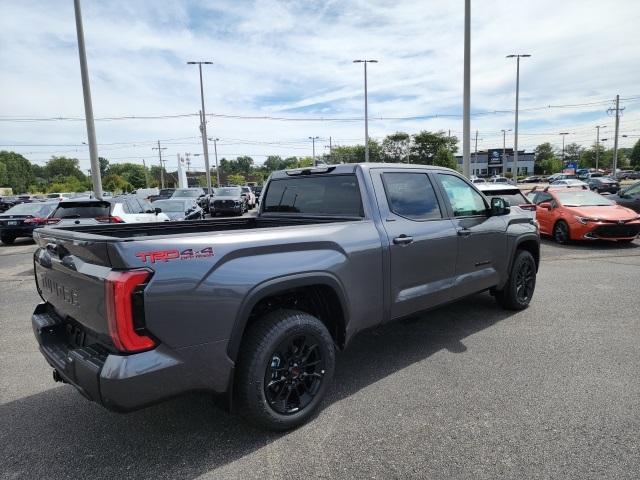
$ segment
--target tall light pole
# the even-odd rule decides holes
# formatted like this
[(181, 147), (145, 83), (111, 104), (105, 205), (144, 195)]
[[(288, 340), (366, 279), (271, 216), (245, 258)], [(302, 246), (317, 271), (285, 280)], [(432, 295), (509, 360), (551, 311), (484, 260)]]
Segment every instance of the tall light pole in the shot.
[(353, 63), (364, 63), (364, 89), (365, 111), (365, 162), (369, 162), (369, 146), (368, 123), (368, 98), (367, 75), (367, 63), (378, 63), (378, 60), (369, 60), (364, 59), (360, 60), (354, 60)]
[(606, 126), (602, 125), (598, 125), (595, 127), (597, 131), (596, 144), (596, 162), (595, 167), (597, 171), (598, 169), (599, 159), (599, 155), (600, 137), (599, 139), (600, 133), (600, 128), (606, 128)]
[(97, 146), (89, 78), (84, 38), (84, 34), (80, 2), (80, 0), (74, 0), (74, 6), (76, 27), (83, 93), (86, 124), (90, 158), (92, 183), (93, 191), (96, 198), (102, 200), (102, 189), (100, 167)]
[(206, 126), (206, 122), (204, 98), (203, 88), (202, 65), (210, 65), (214, 63), (210, 61), (188, 61), (187, 64), (192, 65), (198, 65), (199, 69), (200, 90), (201, 96), (201, 130), (203, 149), (205, 160), (206, 177), (208, 192), (211, 188), (211, 179), (210, 172)]
[(470, 13), (471, 9), (470, 4), (470, 0), (465, 0), (464, 42), (463, 94), (463, 175), (468, 178), (470, 175)]
[(161, 178), (161, 188), (163, 189), (165, 188), (165, 184), (164, 171), (165, 170), (162, 155), (162, 150), (166, 150), (168, 148), (166, 147), (161, 147), (160, 140), (158, 140), (157, 144), (159, 145), (156, 147), (152, 147), (152, 150), (158, 150), (159, 160), (161, 171), (160, 170)]
[(516, 89), (515, 121), (514, 134), (514, 146), (513, 177), (517, 182), (518, 172), (518, 125), (519, 103), (519, 72), (520, 58), (527, 58), (532, 56), (529, 54), (511, 54), (506, 56), (506, 58), (517, 58)]
[(316, 163), (315, 152), (315, 140), (319, 139), (321, 137), (317, 136), (309, 136), (308, 138), (312, 140), (312, 156), (314, 165), (314, 167)]
[(506, 145), (506, 132), (509, 132), (513, 130), (511, 129), (500, 129), (503, 134), (503, 154), (502, 158), (503, 162), (503, 176), (506, 172), (507, 168)]
[(218, 163), (217, 148), (217, 141), (219, 141), (219, 138), (209, 138), (209, 140), (214, 142), (214, 148), (215, 164), (216, 170), (217, 186), (220, 187), (220, 175)]
[(565, 137), (570, 133), (568, 132), (561, 132), (558, 134), (562, 136), (562, 157), (563, 167), (564, 169), (565, 151)]

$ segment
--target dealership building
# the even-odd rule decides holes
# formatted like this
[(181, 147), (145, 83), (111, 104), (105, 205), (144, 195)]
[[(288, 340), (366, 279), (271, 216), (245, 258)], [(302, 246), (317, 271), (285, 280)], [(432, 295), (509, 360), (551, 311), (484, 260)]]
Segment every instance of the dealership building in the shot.
[[(513, 165), (513, 148), (504, 149), (498, 148), (475, 153), (471, 153), (470, 158), (470, 171), (472, 175), (481, 176), (503, 175), (506, 173), (512, 173)], [(534, 172), (534, 153), (529, 153), (519, 150), (518, 153), (518, 175), (532, 175)], [(462, 167), (463, 160), (463, 156), (456, 156), (457, 163)]]

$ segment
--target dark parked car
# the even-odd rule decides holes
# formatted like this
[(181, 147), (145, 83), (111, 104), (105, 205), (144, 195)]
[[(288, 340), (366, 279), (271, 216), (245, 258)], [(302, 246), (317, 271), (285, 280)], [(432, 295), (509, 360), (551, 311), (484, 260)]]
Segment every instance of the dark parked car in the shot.
[(152, 195), (148, 197), (148, 201), (153, 202), (157, 200), (171, 198), (176, 189), (174, 188), (165, 188), (160, 190), (158, 195)]
[(592, 177), (585, 180), (591, 190), (595, 191), (598, 193), (617, 193), (620, 187), (619, 182), (609, 177)]
[(204, 219), (204, 212), (203, 210), (194, 199), (177, 198), (173, 199), (168, 199), (158, 200), (152, 203), (152, 206), (156, 208), (160, 208), (162, 213), (166, 214), (171, 221)]
[(609, 196), (608, 199), (614, 201), (619, 205), (629, 208), (639, 213), (640, 213), (640, 181), (623, 189), (619, 190), (617, 194)]
[(230, 214), (241, 215), (247, 211), (247, 205), (246, 198), (241, 194), (243, 193), (241, 187), (221, 187), (215, 189), (215, 196), (211, 198), (210, 207), (210, 215), (215, 216), (218, 214)]
[(46, 224), (47, 219), (58, 205), (58, 202), (34, 202), (30, 203), (22, 203), (14, 206), (0, 215), (0, 240), (5, 244), (11, 244), (19, 237), (32, 237), (33, 230)]
[[(497, 197), (489, 202), (468, 180), (453, 170), (433, 166), (389, 164), (346, 164), (273, 172), (265, 187), (258, 216), (200, 222), (171, 222), (153, 225), (111, 225), (37, 229), (38, 248), (34, 255), (35, 278), (42, 302), (35, 310), (31, 322), (42, 353), (54, 370), (54, 379), (72, 384), (87, 397), (113, 410), (132, 410), (194, 389), (223, 393), (241, 416), (266, 428), (283, 431), (300, 425), (316, 412), (329, 387), (336, 365), (336, 350), (346, 348), (358, 332), (484, 291), (492, 293), (504, 309), (525, 310), (534, 296), (540, 241), (536, 223)], [(56, 416), (57, 405), (49, 405), (46, 414)], [(240, 198), (239, 188), (222, 196)]]

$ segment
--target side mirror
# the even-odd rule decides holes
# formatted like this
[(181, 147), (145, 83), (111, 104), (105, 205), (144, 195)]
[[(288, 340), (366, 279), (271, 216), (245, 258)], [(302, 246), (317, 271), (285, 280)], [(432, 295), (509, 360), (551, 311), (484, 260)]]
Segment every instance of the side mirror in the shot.
[(158, 207), (155, 207), (154, 210), (155, 214), (158, 215), (160, 213), (162, 213), (162, 209)]
[(550, 202), (543, 202), (537, 205), (540, 206), (538, 207), (545, 209), (549, 211), (552, 209), (552, 206)]
[(502, 198), (498, 197), (492, 197), (491, 200), (491, 215), (494, 216), (504, 215), (510, 213), (509, 203)]

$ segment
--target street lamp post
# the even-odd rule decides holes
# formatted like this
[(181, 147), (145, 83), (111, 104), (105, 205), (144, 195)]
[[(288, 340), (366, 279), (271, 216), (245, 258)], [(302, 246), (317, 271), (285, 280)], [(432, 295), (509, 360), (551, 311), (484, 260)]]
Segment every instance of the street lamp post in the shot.
[(503, 176), (505, 172), (506, 174), (507, 167), (506, 146), (506, 132), (509, 132), (513, 130), (511, 129), (500, 129), (503, 134), (503, 154), (502, 158), (503, 162)]
[(596, 170), (598, 170), (599, 158), (599, 152), (600, 140), (599, 136), (600, 132), (600, 128), (606, 128), (606, 126), (601, 125), (597, 125), (595, 128), (597, 129), (596, 146), (596, 162), (595, 166)]
[(378, 60), (369, 60), (364, 59), (360, 60), (353, 60), (353, 63), (364, 63), (364, 88), (365, 110), (365, 162), (369, 162), (369, 147), (368, 124), (368, 102), (367, 79), (367, 63), (378, 63)]
[(203, 88), (202, 67), (203, 64), (208, 65), (214, 64), (210, 61), (188, 61), (187, 64), (192, 65), (198, 65), (199, 71), (200, 88), (201, 98), (201, 131), (205, 161), (206, 175), (207, 186), (210, 192), (211, 187), (211, 179), (210, 172), (206, 126), (206, 122), (204, 98)]
[(220, 187), (220, 175), (218, 163), (217, 148), (217, 141), (219, 141), (219, 138), (212, 138), (214, 139), (209, 139), (209, 140), (214, 142), (214, 150), (215, 162), (216, 170), (217, 186)]
[(517, 182), (518, 170), (518, 125), (519, 103), (519, 72), (520, 58), (527, 58), (532, 56), (529, 54), (511, 54), (506, 56), (506, 58), (517, 58), (516, 89), (516, 97), (515, 116), (514, 139), (514, 150), (513, 171), (513, 175)]
[(558, 134), (562, 136), (562, 158), (563, 166), (564, 168), (565, 152), (565, 137), (570, 133), (568, 132), (561, 132)]
[(313, 162), (314, 166), (316, 166), (315, 149), (315, 140), (319, 139), (321, 137), (317, 136), (309, 136), (308, 138), (312, 140), (312, 154)]

